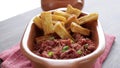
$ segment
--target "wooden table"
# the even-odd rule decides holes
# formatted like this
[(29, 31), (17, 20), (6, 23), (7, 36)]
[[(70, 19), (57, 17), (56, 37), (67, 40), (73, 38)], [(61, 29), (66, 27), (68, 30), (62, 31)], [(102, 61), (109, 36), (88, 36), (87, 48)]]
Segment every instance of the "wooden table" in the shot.
[[(103, 29), (105, 33), (115, 35), (116, 37), (115, 43), (114, 43), (109, 55), (108, 56), (108, 57), (104, 63), (103, 66), (103, 68), (120, 68), (120, 60), (119, 58), (120, 54), (119, 50), (120, 52), (120, 22), (119, 24), (120, 20), (120, 1), (118, 0), (85, 0), (85, 4), (83, 10), (83, 11), (88, 12), (98, 12), (99, 14), (99, 19), (102, 25)], [(32, 17), (36, 15), (42, 11), (41, 8), (37, 8), (33, 10), (17, 16), (11, 18), (4, 21), (1, 21), (0, 24), (0, 52), (7, 49), (20, 42), (21, 38), (26, 26), (29, 22)]]

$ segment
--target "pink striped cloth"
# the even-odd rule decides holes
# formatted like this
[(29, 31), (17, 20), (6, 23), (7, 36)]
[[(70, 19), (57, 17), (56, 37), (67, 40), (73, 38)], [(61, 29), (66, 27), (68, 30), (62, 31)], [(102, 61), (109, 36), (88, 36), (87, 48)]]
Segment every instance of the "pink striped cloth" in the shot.
[[(20, 48), (19, 44), (17, 45), (16, 45), (13, 47), (7, 50), (2, 52), (1, 54), (0, 52), (0, 58), (4, 60), (3, 61), (1, 65), (2, 68), (32, 68), (31, 62), (25, 57), (23, 55), (20, 50)], [(115, 37), (110, 35), (105, 34), (107, 35), (105, 35), (106, 41), (106, 46), (105, 51), (97, 60), (94, 66), (94, 68), (102, 68), (102, 64), (107, 57), (109, 53), (113, 43), (115, 39)]]

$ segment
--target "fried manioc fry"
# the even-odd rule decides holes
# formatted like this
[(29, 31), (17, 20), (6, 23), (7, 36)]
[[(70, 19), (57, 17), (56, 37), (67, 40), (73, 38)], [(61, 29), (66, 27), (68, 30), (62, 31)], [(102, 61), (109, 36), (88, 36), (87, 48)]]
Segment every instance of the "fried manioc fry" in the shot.
[(33, 20), (33, 21), (38, 28), (41, 29), (42, 29), (42, 22), (40, 17), (36, 16)]
[(52, 24), (54, 25), (59, 21), (52, 21)]
[(76, 8), (74, 8), (70, 5), (68, 5), (67, 8), (66, 12), (70, 14), (73, 14), (77, 16), (77, 17), (81, 14), (81, 10), (80, 10)]
[(52, 16), (52, 20), (58, 21), (62, 21), (65, 22), (66, 20), (66, 18), (64, 16), (56, 15), (53, 14)]
[(65, 27), (68, 29), (70, 29), (70, 26), (72, 22), (79, 23), (79, 20), (78, 20), (76, 15), (71, 15), (67, 20), (65, 23)]
[(98, 19), (98, 14), (96, 13), (92, 13), (90, 14), (89, 14), (79, 18), (79, 23), (78, 24), (80, 25), (90, 22), (94, 21)]
[(83, 35), (89, 36), (90, 32), (90, 30), (86, 28), (84, 28), (81, 26), (73, 22), (72, 22), (70, 27), (72, 32), (79, 33)]
[(44, 35), (46, 35), (54, 32), (53, 27), (52, 20), (52, 16), (51, 12), (46, 12), (48, 11), (41, 13), (42, 26), (43, 27)]
[(53, 12), (53, 14), (63, 16), (67, 18), (71, 15), (70, 14), (62, 11), (57, 10)]
[(72, 37), (62, 24), (59, 22), (57, 22), (54, 27), (54, 30), (58, 35), (59, 36), (63, 39), (70, 38), (72, 40), (74, 39)]
[(65, 23), (66, 22), (59, 21), (52, 21), (53, 25), (54, 25), (58, 22), (60, 22), (64, 27)]

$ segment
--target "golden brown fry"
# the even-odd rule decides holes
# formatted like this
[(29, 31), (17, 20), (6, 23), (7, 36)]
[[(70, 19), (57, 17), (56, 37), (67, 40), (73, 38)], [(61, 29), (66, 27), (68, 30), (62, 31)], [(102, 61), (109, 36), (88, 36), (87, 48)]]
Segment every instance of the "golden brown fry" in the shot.
[(62, 11), (57, 10), (53, 12), (53, 14), (63, 16), (67, 18), (71, 15), (70, 14)]
[(40, 17), (36, 16), (33, 20), (33, 21), (38, 28), (42, 29), (42, 22)]
[(59, 22), (57, 22), (54, 27), (54, 30), (58, 35), (59, 36), (63, 39), (69, 38), (73, 40), (73, 38), (72, 37), (62, 24)]
[(44, 33), (44, 35), (46, 35), (54, 32), (53, 27), (52, 20), (52, 16), (51, 12), (46, 12), (48, 11), (41, 13), (42, 25)]
[(64, 27), (65, 23), (66, 22), (59, 21), (52, 21), (53, 25), (54, 25), (58, 22), (60, 22)]
[(94, 21), (98, 19), (98, 14), (96, 13), (93, 13), (89, 14), (79, 18), (79, 23), (78, 24), (80, 25), (85, 24), (85, 23)]
[(54, 25), (59, 21), (52, 21), (52, 24)]
[(76, 15), (78, 17), (81, 13), (82, 12), (78, 9), (76, 8), (74, 8), (70, 5), (67, 6), (67, 12), (66, 10), (67, 13)]
[(70, 29), (70, 26), (72, 22), (79, 23), (79, 20), (78, 20), (76, 15), (71, 15), (67, 20), (65, 23), (65, 27), (68, 29)]
[(87, 35), (87, 37), (90, 33), (90, 30), (82, 27), (77, 24), (73, 22), (71, 24), (71, 31), (77, 33), (79, 33), (83, 35)]
[(67, 19), (63, 16), (57, 15), (52, 15), (52, 20), (58, 21), (62, 21), (65, 22), (66, 20)]

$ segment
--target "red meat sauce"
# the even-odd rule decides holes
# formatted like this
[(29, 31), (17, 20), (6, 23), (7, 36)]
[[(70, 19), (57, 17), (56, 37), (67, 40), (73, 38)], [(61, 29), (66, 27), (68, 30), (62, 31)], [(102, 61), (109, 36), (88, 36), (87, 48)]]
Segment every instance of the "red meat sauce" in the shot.
[(83, 36), (80, 34), (79, 34), (76, 33), (72, 35), (75, 40), (74, 41), (74, 42), (69, 39), (63, 39), (52, 37), (52, 39), (45, 40), (38, 43), (34, 45), (34, 50), (33, 52), (38, 55), (42, 57), (54, 59), (71, 59), (81, 57), (91, 53), (92, 52), (96, 49), (96, 47), (93, 41), (87, 37)]

